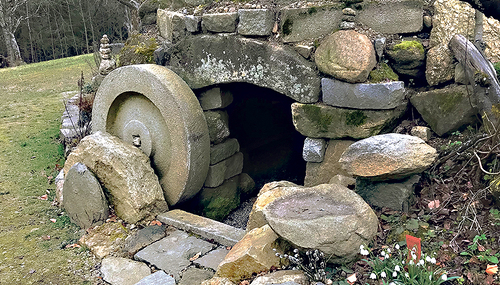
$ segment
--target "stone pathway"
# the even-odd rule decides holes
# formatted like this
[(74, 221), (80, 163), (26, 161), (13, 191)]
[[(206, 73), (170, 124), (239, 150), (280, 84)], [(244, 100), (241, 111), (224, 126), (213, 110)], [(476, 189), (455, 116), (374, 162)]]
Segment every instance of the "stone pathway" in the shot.
[[(165, 237), (144, 247), (133, 256), (134, 261), (124, 258), (108, 257), (103, 259), (102, 271), (104, 280), (111, 284), (129, 284), (134, 285), (153, 284), (182, 285), (196, 285), (211, 278), (231, 247), (239, 241), (245, 235), (245, 231), (219, 222), (180, 210), (174, 210), (158, 215), (157, 219), (163, 223), (176, 228)], [(160, 270), (152, 274), (143, 272), (145, 264), (151, 265)]]

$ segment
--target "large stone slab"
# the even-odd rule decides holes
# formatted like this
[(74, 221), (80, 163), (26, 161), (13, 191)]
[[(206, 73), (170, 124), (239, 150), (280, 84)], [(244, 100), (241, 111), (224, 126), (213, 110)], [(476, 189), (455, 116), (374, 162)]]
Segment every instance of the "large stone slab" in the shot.
[(158, 271), (153, 274), (151, 274), (145, 277), (135, 284), (136, 285), (176, 285), (175, 279), (169, 275), (168, 275), (163, 271)]
[(400, 81), (396, 81), (383, 83), (353, 84), (344, 82), (338, 80), (326, 78), (322, 78), (321, 82), (322, 86), (323, 102), (329, 105), (340, 107), (360, 109), (393, 109), (401, 105), (405, 98), (405, 93), (404, 82)]
[(412, 33), (419, 32), (423, 27), (423, 13), (424, 1), (418, 0), (376, 0), (363, 2), (363, 9), (358, 12), (357, 20), (374, 30), (381, 33), (391, 34), (406, 33)]
[(236, 31), (238, 15), (238, 13), (215, 13), (213, 14), (204, 14), (202, 17), (202, 28), (207, 30), (211, 32), (220, 33), (231, 33)]
[(285, 285), (283, 284), (290, 285), (308, 285), (310, 284), (308, 279), (302, 271), (298, 270), (281, 270), (277, 271), (260, 276), (253, 280), (250, 285), (263, 285), (278, 284)]
[(166, 237), (161, 240), (154, 243), (140, 251), (133, 256), (135, 260), (147, 262), (153, 265), (169, 274), (173, 275), (176, 281), (180, 280), (180, 272), (191, 264), (190, 258), (201, 252), (202, 255), (210, 251), (215, 245), (197, 238), (182, 231), (178, 230), (171, 233)]
[(126, 258), (112, 257), (107, 257), (102, 260), (101, 271), (103, 275), (103, 280), (113, 285), (134, 285), (138, 282), (145, 277), (150, 275), (151, 271), (149, 267), (145, 264), (141, 262), (134, 261)]
[(217, 111), (208, 111), (204, 112), (207, 123), (210, 139), (211, 142), (216, 144), (221, 142), (227, 138), (230, 134), (228, 118), (227, 112), (219, 110)]
[(278, 236), (268, 225), (262, 226), (264, 227), (254, 229), (247, 233), (240, 242), (239, 242), (232, 248), (218, 268), (216, 272), (216, 276), (228, 278), (230, 280), (237, 283), (242, 280), (250, 278), (253, 274), (268, 270), (272, 267), (280, 267), (280, 261), (273, 250), (274, 247), (280, 249), (277, 243)]
[(120, 252), (128, 235), (126, 228), (120, 223), (113, 223), (111, 222), (89, 229), (85, 235), (81, 237), (78, 243), (90, 249), (94, 255), (101, 259), (111, 254), (116, 254)]
[(157, 219), (163, 223), (174, 226), (174, 227), (188, 231), (201, 236), (209, 240), (213, 240), (218, 243), (227, 246), (234, 246), (238, 241), (242, 239), (245, 234), (245, 231), (213, 220), (176, 209), (162, 214), (157, 215)]
[(390, 110), (360, 110), (334, 107), (323, 104), (310, 104), (292, 103), (292, 116), (294, 127), (304, 136), (316, 138), (329, 138), (333, 139), (350, 138), (360, 139), (369, 137), (380, 133), (385, 130), (390, 129), (394, 126), (406, 110), (407, 104), (405, 103), (394, 109)]
[(217, 187), (221, 185), (225, 180), (237, 175), (241, 173), (243, 168), (243, 153), (239, 152), (232, 156), (216, 164), (210, 166), (205, 183), (205, 187)]
[(332, 178), (336, 175), (340, 174), (348, 177), (348, 173), (344, 170), (342, 168), (339, 162), (339, 160), (342, 154), (354, 141), (350, 140), (330, 140), (326, 149), (323, 161), (319, 163), (311, 162), (306, 163), (306, 173), (304, 181), (304, 186), (312, 187), (321, 184), (325, 184), (329, 183)]
[(281, 32), (284, 42), (299, 42), (308, 39), (316, 38), (330, 34), (337, 29), (341, 21), (342, 13), (340, 5), (325, 5), (321, 6), (308, 8), (285, 8), (280, 11), (281, 25)]
[(220, 248), (210, 252), (204, 256), (194, 261), (194, 263), (202, 267), (207, 268), (213, 269), (215, 271), (219, 265), (224, 259), (225, 257), (229, 252), (229, 250), (225, 248)]
[(448, 88), (439, 89), (418, 93), (412, 96), (410, 100), (412, 104), (422, 116), (422, 117), (430, 126), (434, 132), (440, 136), (455, 131), (463, 126), (477, 122), (476, 114), (478, 113), (475, 96), (469, 97), (469, 94), (473, 94), (473, 90), (469, 87), (468, 93), (465, 85), (461, 85)]
[(219, 144), (213, 145), (210, 148), (210, 164), (213, 165), (218, 163), (232, 156), (237, 152), (239, 152), (240, 148), (238, 140), (234, 138), (231, 138)]
[(189, 38), (175, 46), (170, 52), (170, 59), (165, 64), (186, 81), (189, 86), (194, 89), (216, 84), (235, 82), (245, 82), (272, 89), (287, 96), (299, 102), (310, 103), (318, 101), (320, 89), (320, 80), (315, 66), (296, 53), (293, 49), (279, 45), (273, 45), (253, 39), (241, 38), (232, 35), (221, 34), (217, 35), (201, 35)]
[(432, 164), (437, 157), (437, 151), (426, 143), (421, 139), (413, 136), (391, 133), (371, 137), (354, 143), (348, 147), (341, 157), (339, 161), (344, 169), (351, 175), (363, 177), (373, 180), (382, 180), (399, 179), (422, 172)]
[(130, 223), (134, 223), (147, 217), (153, 217), (158, 213), (168, 210), (158, 178), (151, 166), (149, 158), (139, 149), (122, 141), (118, 138), (107, 133), (99, 132), (84, 138), (79, 145), (68, 157), (64, 167), (65, 173), (68, 173), (71, 166), (78, 162), (85, 164), (97, 177), (107, 190), (108, 197), (113, 205), (117, 215), (125, 221)]
[(238, 12), (239, 18), (238, 29), (238, 33), (242, 35), (251, 36), (267, 36), (271, 34), (274, 24), (274, 14), (271, 10), (267, 9), (239, 9)]
[(159, 30), (160, 35), (168, 41), (170, 42), (174, 42), (179, 40), (185, 36), (186, 32), (185, 15), (176, 12), (160, 9), (158, 9), (157, 14), (157, 26)]
[(324, 73), (332, 76), (338, 79), (352, 83), (363, 82), (367, 80), (370, 72), (376, 65), (376, 60), (374, 47), (368, 37), (353, 30), (341, 30), (325, 38), (315, 52), (315, 62), (319, 70)]
[(432, 48), (427, 52), (426, 63), (426, 67), (425, 74), (427, 82), (430, 86), (433, 86), (450, 81), (454, 78), (454, 68), (455, 68), (453, 56), (449, 49), (447, 44), (442, 44)]
[(200, 284), (204, 281), (210, 279), (214, 274), (214, 272), (207, 270), (197, 268), (193, 267), (190, 267), (182, 273), (182, 277), (178, 285), (189, 285)]
[(355, 191), (369, 204), (380, 208), (384, 207), (398, 211), (403, 211), (407, 212), (410, 206), (410, 198), (413, 196), (416, 184), (418, 184), (420, 177), (419, 175), (414, 175), (400, 180), (382, 181), (372, 181), (368, 179), (364, 179), (360, 178), (356, 179)]
[(133, 255), (141, 249), (166, 236), (166, 232), (165, 234), (166, 226), (164, 225), (152, 225), (139, 230), (132, 235), (131, 235), (125, 240), (125, 244), (123, 247), (123, 252), (129, 257), (133, 257)]
[(239, 178), (235, 177), (226, 181), (218, 187), (212, 188), (204, 187), (200, 192), (193, 200), (192, 204), (198, 204), (199, 211), (201, 211), (202, 215), (215, 220), (222, 221), (229, 213), (240, 205), (240, 194), (238, 190), (239, 182)]
[(338, 184), (323, 184), (311, 188), (303, 187), (293, 187), (293, 191), (287, 191), (280, 197), (272, 200), (263, 209), (264, 216), (271, 227), (277, 234), (299, 248), (311, 248), (318, 249), (324, 252), (327, 260), (334, 263), (342, 263), (354, 260), (359, 255), (359, 246), (370, 242), (377, 232), (378, 226), (378, 218), (368, 204), (355, 192)]
[(109, 214), (108, 204), (101, 187), (99, 183), (95, 177), (84, 164), (76, 163), (71, 167), (66, 176), (63, 188), (63, 192), (64, 202), (63, 206), (65, 209), (72, 222), (76, 224), (83, 229), (86, 229), (95, 225), (102, 224), (107, 218)]

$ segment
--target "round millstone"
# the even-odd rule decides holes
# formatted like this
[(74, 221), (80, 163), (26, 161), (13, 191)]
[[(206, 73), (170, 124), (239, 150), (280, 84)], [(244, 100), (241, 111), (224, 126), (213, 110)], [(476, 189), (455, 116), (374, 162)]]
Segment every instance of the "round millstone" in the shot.
[(157, 174), (166, 199), (170, 206), (186, 200), (197, 194), (203, 185), (208, 171), (210, 155), (210, 142), (207, 124), (201, 107), (196, 97), (192, 91), (182, 79), (169, 69), (158, 65), (148, 64), (126, 66), (113, 71), (104, 79), (95, 97), (92, 116), (93, 132), (104, 131), (116, 136), (140, 149), (149, 156)]

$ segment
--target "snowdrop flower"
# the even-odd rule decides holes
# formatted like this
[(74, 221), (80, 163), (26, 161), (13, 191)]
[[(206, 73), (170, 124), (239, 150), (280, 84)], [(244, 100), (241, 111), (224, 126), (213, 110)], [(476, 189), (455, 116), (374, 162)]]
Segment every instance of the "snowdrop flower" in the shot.
[(413, 260), (410, 260), (409, 263), (409, 265), (414, 265), (414, 264)]
[(432, 275), (433, 274), (429, 275), (429, 280), (432, 281)]
[(432, 259), (428, 256), (426, 256), (425, 261), (430, 262), (431, 260)]
[(405, 277), (408, 278), (409, 278), (409, 274), (407, 273), (405, 273)]
[(386, 274), (383, 270), (380, 275), (381, 275), (382, 278), (385, 278), (386, 276)]
[(397, 277), (397, 273), (395, 270), (392, 275), (395, 279)]
[(361, 256), (362, 255), (366, 256), (369, 255), (369, 251), (367, 250), (363, 250), (365, 249), (361, 250), (360, 254), (361, 252)]
[(424, 261), (422, 258), (417, 264), (417, 266), (423, 266), (424, 265)]
[(442, 280), (445, 281), (448, 279), (446, 274), (443, 274), (441, 277)]
[(399, 244), (396, 244), (395, 247), (398, 251), (400, 248)]
[(436, 264), (436, 259), (435, 258), (431, 258), (430, 262), (433, 264)]
[(388, 284), (390, 285), (397, 285), (393, 282), (392, 282), (390, 283)]
[(372, 279), (376, 279), (377, 278), (375, 273), (371, 273), (369, 277)]
[(400, 269), (399, 265), (396, 265), (395, 267), (395, 271), (400, 272), (401, 269)]
[(381, 254), (381, 256), (385, 257), (386, 255), (385, 251), (382, 251)]
[(391, 249), (389, 248), (387, 248), (387, 252), (390, 253), (391, 253)]

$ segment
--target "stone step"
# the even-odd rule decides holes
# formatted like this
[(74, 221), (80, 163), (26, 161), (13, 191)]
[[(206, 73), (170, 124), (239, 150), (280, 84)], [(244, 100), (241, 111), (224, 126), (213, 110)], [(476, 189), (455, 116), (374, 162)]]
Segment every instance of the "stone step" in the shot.
[(213, 240), (218, 243), (227, 246), (233, 246), (242, 239), (245, 234), (245, 231), (222, 223), (217, 221), (180, 210), (174, 210), (158, 215), (157, 218), (161, 222), (175, 227), (201, 236), (209, 240)]

